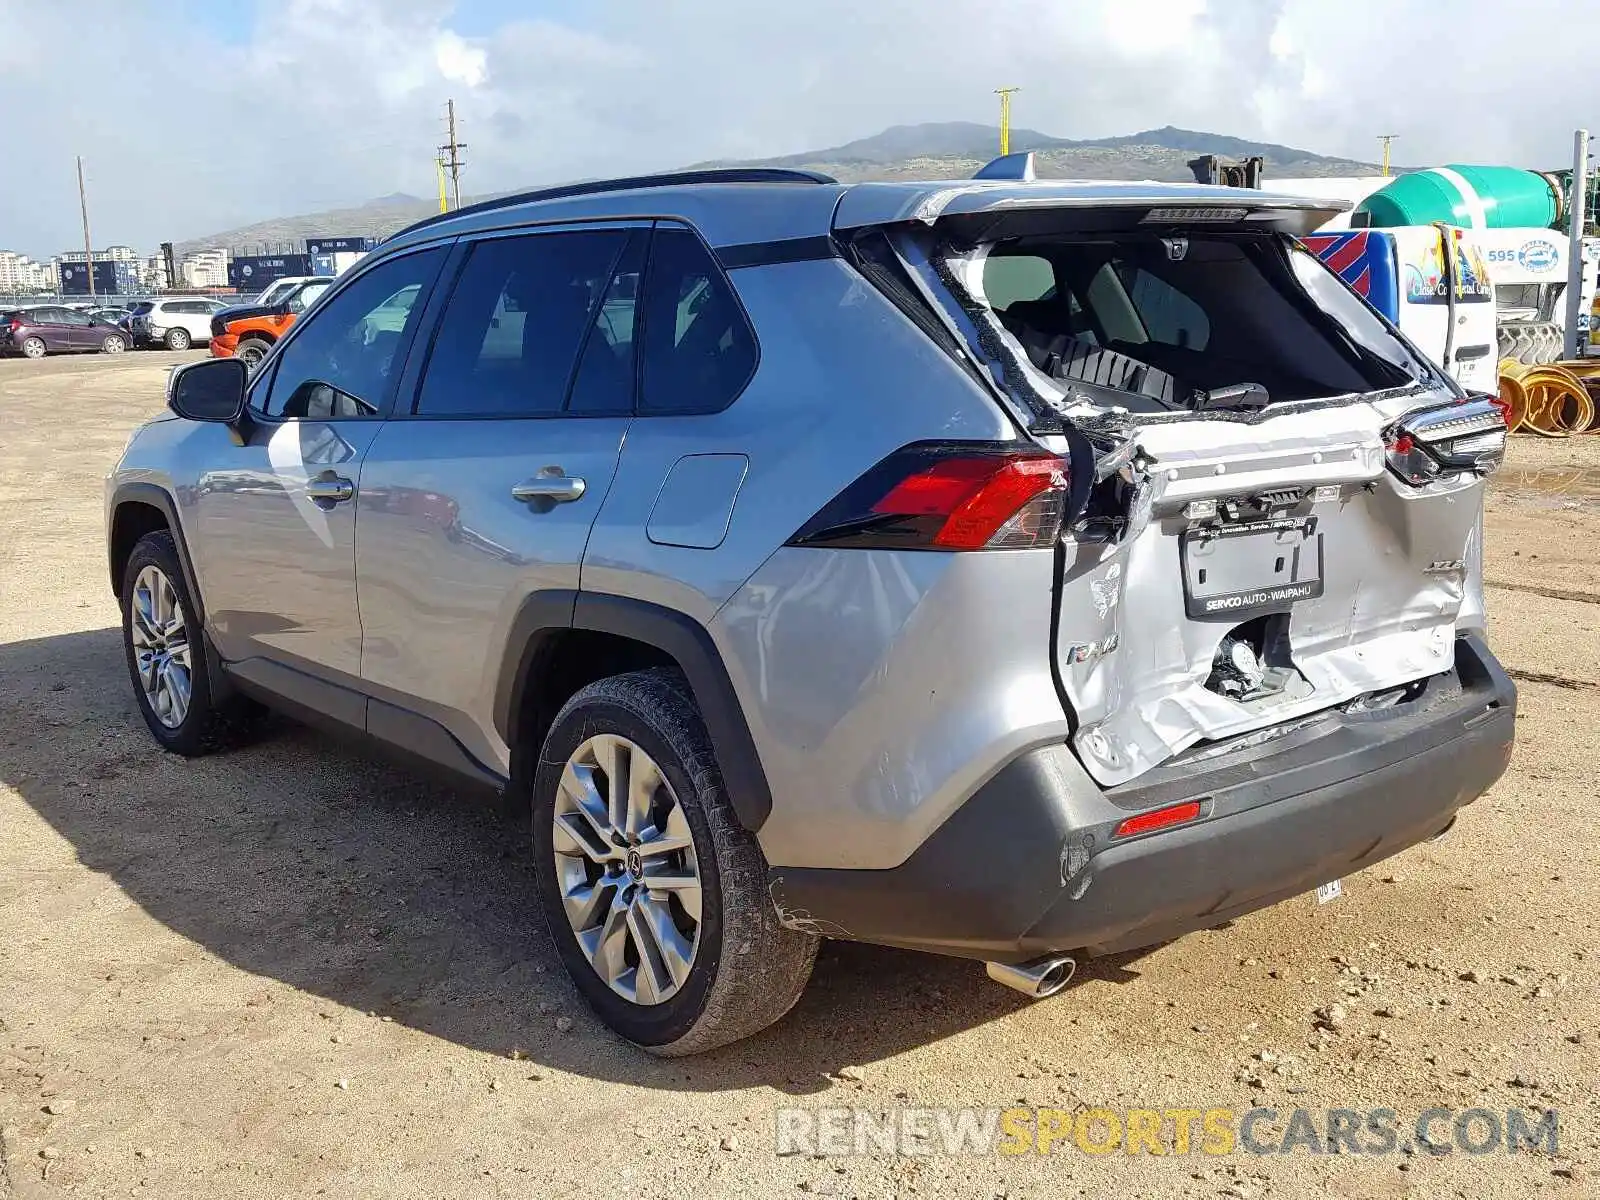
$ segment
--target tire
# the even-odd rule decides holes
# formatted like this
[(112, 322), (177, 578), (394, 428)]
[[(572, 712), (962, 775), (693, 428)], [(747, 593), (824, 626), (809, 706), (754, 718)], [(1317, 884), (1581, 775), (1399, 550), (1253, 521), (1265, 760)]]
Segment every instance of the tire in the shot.
[(235, 356), (245, 363), (248, 370), (253, 371), (271, 350), (271, 343), (257, 337), (249, 337), (240, 341), (235, 351)]
[[(212, 695), (209, 670), (211, 649), (198, 622), (172, 534), (164, 530), (147, 534), (136, 543), (124, 572), (120, 597), (125, 655), (137, 705), (153, 737), (164, 749), (188, 757), (204, 755), (240, 740), (255, 729), (264, 711), (252, 701), (236, 695), (219, 704)], [(186, 691), (180, 711), (175, 707), (176, 698)], [(156, 618), (155, 623), (143, 616), (147, 612)]]
[(116, 334), (110, 334), (105, 337), (101, 344), (101, 352), (109, 354), (121, 354), (126, 348), (126, 340), (123, 336)]
[[(754, 837), (740, 825), (729, 804), (707, 732), (687, 684), (675, 670), (655, 669), (606, 678), (579, 690), (558, 713), (539, 754), (530, 803), (539, 905), (564, 966), (589, 1006), (618, 1034), (658, 1057), (697, 1054), (748, 1036), (776, 1022), (793, 1007), (810, 976), (819, 938), (781, 925), (766, 888), (767, 864)], [(633, 778), (654, 767), (650, 820), (635, 823), (645, 836), (610, 841), (579, 814), (576, 797), (586, 795), (599, 805), (600, 823), (616, 831), (606, 811), (607, 769), (581, 766), (582, 760), (619, 762), (622, 756), (605, 757), (621, 743)], [(679, 972), (661, 964), (647, 978), (636, 928), (648, 934), (652, 947), (690, 945), (688, 956), (678, 953)], [(608, 978), (597, 958), (626, 965), (631, 950), (634, 967)], [(678, 880), (666, 892), (644, 887), (640, 880)], [(596, 916), (568, 917), (567, 902), (583, 905)], [(690, 846), (663, 854), (647, 850), (657, 842)], [(698, 879), (698, 889), (677, 890), (685, 879)], [(665, 950), (652, 954), (652, 963), (668, 963)], [(591, 840), (585, 852), (570, 828)], [(580, 786), (585, 774), (597, 787), (591, 793)], [(595, 859), (600, 852), (613, 858), (603, 869)], [(651, 976), (671, 986), (649, 985)], [(577, 926), (587, 923), (585, 943)], [(557, 833), (558, 804), (564, 821)], [(594, 960), (584, 945), (597, 946)]]
[(47, 348), (43, 339), (36, 336), (30, 336), (21, 342), (21, 352), (26, 358), (37, 359), (45, 357)]
[(164, 345), (168, 350), (177, 351), (183, 351), (190, 348), (192, 339), (187, 330), (177, 328), (168, 331), (164, 340)]

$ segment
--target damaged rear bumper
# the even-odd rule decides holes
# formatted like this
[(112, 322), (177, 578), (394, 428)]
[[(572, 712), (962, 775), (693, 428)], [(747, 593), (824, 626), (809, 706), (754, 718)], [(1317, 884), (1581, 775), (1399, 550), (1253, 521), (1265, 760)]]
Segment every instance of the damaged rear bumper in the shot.
[[(1065, 949), (1101, 954), (1145, 946), (1217, 924), (1371, 865), (1448, 828), (1458, 809), (1490, 787), (1506, 768), (1514, 738), (1516, 690), (1479, 636), (1457, 638), (1454, 670), (1433, 679), (1421, 697), (1390, 708), (1329, 714), (1230, 752), (1193, 751), (1129, 784), (1107, 790), (1092, 788), (1067, 746), (1047, 746), (1013, 760), (951, 816), (903, 865), (883, 871), (776, 867), (769, 873), (772, 894), (786, 920), (831, 936), (1011, 963)], [(1191, 800), (1201, 801), (1199, 820), (1140, 836), (1114, 838), (1113, 831), (1128, 816)]]

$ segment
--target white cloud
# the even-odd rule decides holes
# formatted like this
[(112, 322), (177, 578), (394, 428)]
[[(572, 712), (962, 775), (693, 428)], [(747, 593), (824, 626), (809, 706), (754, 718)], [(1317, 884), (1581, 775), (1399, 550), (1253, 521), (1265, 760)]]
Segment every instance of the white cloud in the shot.
[(77, 241), (73, 153), (86, 156), (97, 240), (150, 246), (280, 214), (350, 205), (397, 189), (430, 196), (446, 96), (457, 100), (469, 192), (817, 148), (915, 121), (995, 119), (994, 87), (1016, 84), (1015, 123), (1060, 136), (1098, 137), (1169, 124), (1289, 143), (1325, 153), (1375, 157), (1377, 133), (1396, 132), (1399, 162), (1510, 162), (1547, 168), (1565, 164), (1573, 125), (1599, 121), (1600, 79), (1590, 65), (1600, 14), (1592, 0), (1521, 0), (1510, 28), (1503, 4), (1457, 0), (1445, 21), (1435, 0), (848, 0), (778, 6), (739, 0), (619, 0), (562, 7), (571, 16), (494, 20), (480, 0), (276, 0), (254, 7), (212, 5), (199, 20), (172, 20), (172, 10), (109, 0), (76, 0), (71, 4), (36, 4), (0, 38), (0, 107), (12, 132), (0, 178), (0, 244), (49, 254)]
[(483, 83), (486, 77), (487, 52), (482, 48), (471, 44), (454, 32), (447, 30), (438, 35), (435, 41), (435, 60), (440, 74), (447, 80), (475, 87)]

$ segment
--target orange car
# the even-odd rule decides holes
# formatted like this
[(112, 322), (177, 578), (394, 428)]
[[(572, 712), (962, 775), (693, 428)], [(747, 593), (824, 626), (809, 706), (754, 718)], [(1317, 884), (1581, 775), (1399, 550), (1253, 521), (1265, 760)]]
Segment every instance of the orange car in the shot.
[(300, 313), (310, 306), (333, 282), (333, 277), (313, 277), (307, 279), (285, 295), (269, 304), (249, 304), (222, 309), (212, 318), (210, 347), (212, 356), (224, 357), (237, 356), (251, 369), (263, 359), (278, 339), (291, 328)]

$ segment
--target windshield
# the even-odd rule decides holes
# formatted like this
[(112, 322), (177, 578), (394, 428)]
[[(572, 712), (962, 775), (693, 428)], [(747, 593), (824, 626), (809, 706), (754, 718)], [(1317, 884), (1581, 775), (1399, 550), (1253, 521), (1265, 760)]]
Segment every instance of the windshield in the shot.
[(977, 351), (1000, 367), (1012, 388), (1053, 410), (1083, 404), (1147, 413), (1263, 405), (1373, 392), (1436, 376), (1382, 320), (1314, 257), (1280, 234), (1197, 230), (1046, 234), (966, 247), (940, 246), (940, 278), (979, 330)]
[(153, 302), (146, 301), (135, 303), (130, 310), (131, 315), (144, 315), (149, 313), (153, 310), (154, 306)]
[(281, 300), (298, 285), (291, 281), (281, 281), (270, 286), (259, 295), (256, 302), (260, 304), (266, 304), (275, 303)]

